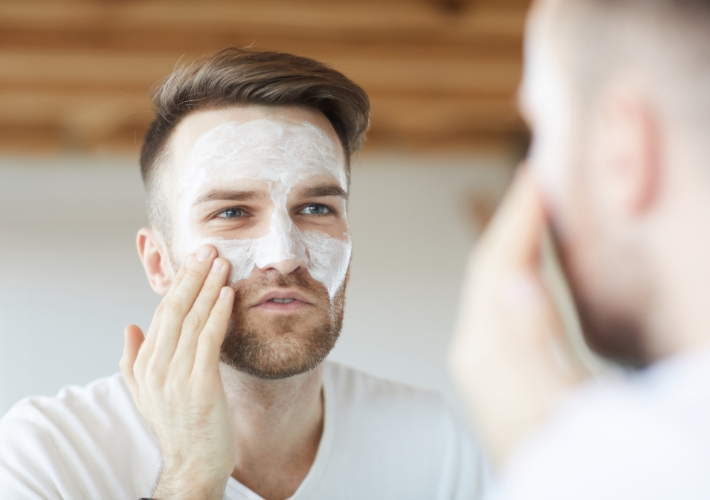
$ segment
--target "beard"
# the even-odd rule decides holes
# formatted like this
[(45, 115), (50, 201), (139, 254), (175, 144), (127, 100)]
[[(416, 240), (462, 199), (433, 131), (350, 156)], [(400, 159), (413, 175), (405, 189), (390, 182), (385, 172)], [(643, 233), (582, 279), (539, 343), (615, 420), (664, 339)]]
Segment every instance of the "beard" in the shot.
[[(220, 361), (239, 371), (261, 379), (271, 380), (287, 378), (307, 372), (318, 366), (327, 356), (336, 344), (342, 327), (345, 298), (345, 281), (331, 299), (325, 286), (314, 280), (306, 273), (293, 273), (288, 275), (275, 275), (262, 276), (255, 280), (245, 279), (235, 286), (235, 299), (231, 318), (221, 350)], [(263, 290), (283, 288), (297, 289), (312, 300), (313, 306), (286, 316), (269, 315), (251, 308)]]
[[(575, 271), (579, 267), (574, 264), (573, 251), (564, 244), (553, 224), (551, 231), (552, 241), (568, 284), (578, 316), (585, 341), (589, 348), (597, 354), (622, 366), (638, 369), (648, 366), (652, 361), (644, 338), (642, 325), (629, 314), (624, 312), (621, 302), (599, 293), (594, 293), (585, 286), (586, 280)], [(600, 276), (595, 279), (603, 279), (603, 274), (610, 274), (608, 270)]]

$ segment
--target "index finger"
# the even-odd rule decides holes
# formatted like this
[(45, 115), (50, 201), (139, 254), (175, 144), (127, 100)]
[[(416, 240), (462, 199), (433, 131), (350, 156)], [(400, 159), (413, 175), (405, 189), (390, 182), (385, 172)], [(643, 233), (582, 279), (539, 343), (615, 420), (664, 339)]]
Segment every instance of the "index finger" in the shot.
[(158, 333), (164, 325), (163, 317), (166, 306), (171, 302), (179, 289), (189, 271), (190, 264), (195, 258), (195, 254), (190, 254), (185, 259), (175, 276), (167, 293), (163, 298), (160, 303), (149, 328), (144, 342), (142, 346), (140, 354), (141, 358), (149, 358), (152, 354), (155, 348)]
[(185, 325), (189, 321), (199, 321), (198, 317), (188, 318), (188, 314), (194, 306), (196, 300), (205, 284), (216, 255), (216, 249), (211, 246), (202, 246), (193, 260), (187, 264), (183, 279), (166, 299), (163, 309), (163, 316), (155, 340), (152, 364), (157, 367), (165, 367), (173, 357), (178, 340)]
[(522, 166), (516, 175), (513, 184), (505, 196), (479, 246), (479, 251), (511, 266), (527, 268), (538, 264), (540, 255), (540, 243), (547, 226), (546, 214), (540, 190), (532, 174), (526, 167)]

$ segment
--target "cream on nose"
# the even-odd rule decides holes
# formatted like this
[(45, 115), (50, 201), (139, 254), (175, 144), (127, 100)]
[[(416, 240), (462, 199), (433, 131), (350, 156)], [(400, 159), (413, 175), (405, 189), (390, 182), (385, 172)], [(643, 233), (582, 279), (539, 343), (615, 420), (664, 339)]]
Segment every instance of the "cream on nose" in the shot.
[(268, 264), (265, 268), (259, 268), (263, 271), (267, 271), (271, 269), (278, 271), (280, 274), (287, 275), (292, 273), (300, 268), (305, 268), (306, 266), (304, 262), (299, 260), (283, 260), (273, 264)]
[(288, 213), (282, 209), (277, 209), (272, 215), (269, 232), (262, 242), (255, 258), (255, 264), (260, 270), (274, 269), (283, 274), (290, 274), (300, 267), (307, 267), (306, 247), (300, 232), (293, 223)]

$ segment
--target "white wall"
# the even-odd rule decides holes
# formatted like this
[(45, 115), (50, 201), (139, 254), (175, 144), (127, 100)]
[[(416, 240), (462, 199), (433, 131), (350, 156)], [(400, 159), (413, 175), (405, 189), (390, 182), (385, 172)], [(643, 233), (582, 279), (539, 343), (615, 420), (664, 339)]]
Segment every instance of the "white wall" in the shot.
[[(123, 159), (71, 158), (35, 160), (0, 158), (0, 415), (19, 399), (30, 394), (54, 394), (64, 384), (84, 383), (116, 371), (122, 348), (122, 328), (131, 321), (146, 327), (158, 302), (145, 279), (134, 249), (135, 231), (145, 223), (142, 188), (135, 160)], [(502, 192), (508, 181), (512, 162), (503, 157), (419, 158), (402, 155), (380, 155), (361, 158), (353, 167), (350, 215), (354, 246), (351, 283), (348, 292), (344, 330), (331, 358), (391, 379), (443, 391), (449, 397), (453, 397), (444, 366), (444, 357), (457, 306), (458, 289), (463, 265), (474, 235), (465, 207), (465, 196), (472, 191)]]

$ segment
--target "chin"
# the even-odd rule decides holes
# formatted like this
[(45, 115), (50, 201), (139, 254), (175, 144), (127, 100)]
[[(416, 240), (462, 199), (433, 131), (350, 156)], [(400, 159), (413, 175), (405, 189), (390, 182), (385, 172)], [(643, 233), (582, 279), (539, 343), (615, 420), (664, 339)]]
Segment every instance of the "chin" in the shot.
[(628, 368), (639, 369), (645, 368), (654, 361), (649, 354), (640, 329), (636, 324), (619, 314), (611, 314), (602, 307), (594, 307), (576, 294), (574, 298), (586, 344), (597, 354), (617, 364)]
[(237, 301), (221, 351), (221, 361), (239, 371), (261, 379), (274, 380), (292, 377), (312, 370), (322, 363), (334, 347), (339, 337), (343, 319), (345, 290), (343, 285), (331, 301), (327, 299), (302, 311), (287, 314), (264, 311), (243, 310)]

